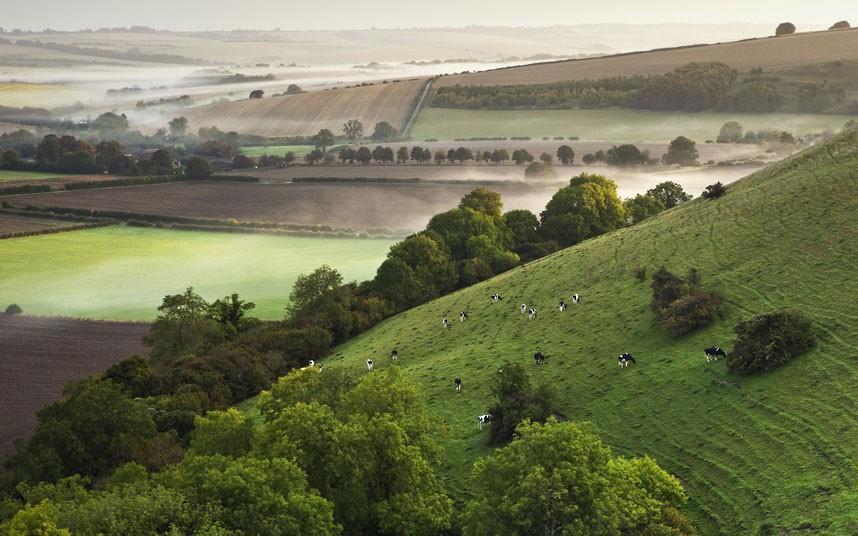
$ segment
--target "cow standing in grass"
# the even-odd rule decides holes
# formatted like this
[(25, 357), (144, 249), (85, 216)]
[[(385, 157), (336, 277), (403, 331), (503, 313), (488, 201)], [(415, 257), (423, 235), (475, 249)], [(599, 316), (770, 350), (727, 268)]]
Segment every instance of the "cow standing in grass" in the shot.
[(537, 311), (535, 307), (531, 307), (529, 310), (528, 314), (528, 318), (531, 320), (536, 318), (537, 316)]
[(398, 353), (398, 352), (395, 348), (391, 353), (391, 360), (393, 361), (397, 361), (399, 356)]
[(545, 357), (543, 353), (538, 351), (533, 355), (534, 359), (537, 366), (539, 366), (543, 364), (545, 360)]
[(629, 353), (623, 353), (618, 356), (618, 365), (620, 368), (624, 368), (628, 367), (630, 363), (636, 363), (635, 358)]
[(457, 376), (454, 380), (455, 389), (457, 393), (461, 392), (462, 382), (462, 380), (458, 377)]
[(491, 298), (491, 303), (496, 303), (502, 300), (503, 299), (501, 295), (499, 293), (495, 293), (491, 295), (490, 300)]
[(560, 312), (564, 312), (566, 308), (566, 302), (562, 300), (559, 303), (559, 308)]
[(580, 301), (580, 296), (577, 294), (573, 294), (571, 297), (571, 301), (573, 305), (576, 304), (578, 304)]
[(707, 363), (713, 361), (717, 361), (719, 357), (727, 357), (726, 353), (719, 347), (715, 346), (716, 347), (709, 347), (704, 350), (705, 356)]
[(520, 306), (520, 311), (523, 315), (527, 310), (527, 305), (523, 303)]
[(447, 318), (443, 318), (442, 322), (442, 326), (445, 328), (449, 328), (450, 327), (449, 322)]
[(483, 425), (491, 422), (492, 416), (491, 414), (484, 414), (486, 415), (481, 415), (477, 417), (478, 423), (478, 430), (482, 430)]
[(462, 310), (459, 314), (460, 323), (461, 322), (463, 322), (469, 318), (467, 312), (463, 311)]
[(372, 359), (367, 359), (366, 364), (369, 372), (373, 370), (374, 363)]

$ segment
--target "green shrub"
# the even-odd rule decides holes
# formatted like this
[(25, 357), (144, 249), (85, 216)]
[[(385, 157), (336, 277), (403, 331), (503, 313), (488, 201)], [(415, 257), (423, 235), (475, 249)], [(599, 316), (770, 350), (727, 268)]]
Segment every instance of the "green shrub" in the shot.
[(525, 178), (532, 179), (539, 179), (543, 180), (556, 178), (556, 173), (553, 166), (549, 163), (541, 162), (533, 162), (529, 164), (525, 170)]
[(714, 199), (719, 198), (726, 194), (727, 188), (721, 182), (717, 182), (706, 187), (705, 191), (700, 195), (705, 199)]
[(15, 304), (11, 304), (6, 308), (5, 313), (7, 315), (16, 315), (24, 313), (22, 309), (19, 305)]
[(810, 321), (799, 312), (790, 310), (781, 310), (759, 315), (749, 320), (740, 322), (736, 327), (737, 338), (733, 350), (728, 356), (727, 366), (731, 372), (746, 374), (771, 371), (808, 351), (815, 346), (815, 338)]
[(683, 297), (675, 301), (659, 312), (659, 320), (661, 325), (677, 336), (687, 334), (709, 326), (714, 320), (720, 304), (720, 297), (710, 292), (701, 291)]

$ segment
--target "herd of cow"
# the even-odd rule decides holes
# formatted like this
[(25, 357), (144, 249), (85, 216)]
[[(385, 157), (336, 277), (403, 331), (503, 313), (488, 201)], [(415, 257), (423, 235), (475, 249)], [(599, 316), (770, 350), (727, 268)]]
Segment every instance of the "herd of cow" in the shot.
[[(706, 362), (717, 361), (719, 357), (726, 357), (726, 353), (718, 345), (704, 349)], [(637, 362), (631, 353), (625, 352), (618, 356), (618, 368), (626, 368), (631, 364)], [(521, 314), (527, 313), (530, 320), (536, 319), (537, 315), (537, 308), (523, 303), (518, 307)], [(481, 431), (484, 424), (491, 422), (492, 414), (485, 414), (477, 417), (478, 427)], [(537, 351), (533, 356), (536, 366), (542, 366), (547, 358), (541, 351)], [(454, 377), (455, 392), (460, 393), (462, 388), (462, 378)], [(492, 304), (502, 301), (503, 297), (498, 293), (494, 293), (489, 297)], [(571, 305), (578, 305), (581, 300), (579, 294), (573, 294), (570, 299)], [(467, 311), (461, 311), (458, 316), (460, 322), (465, 322), (469, 317)], [(559, 311), (562, 312), (566, 310), (568, 303), (564, 300), (559, 301)], [(397, 361), (399, 357), (398, 350), (394, 349), (390, 355), (391, 361)], [(445, 316), (441, 321), (444, 329), (450, 328), (450, 322)], [(367, 359), (366, 364), (369, 371), (373, 371), (374, 363), (373, 359)], [(310, 360), (310, 366), (305, 368), (314, 367), (314, 362)]]

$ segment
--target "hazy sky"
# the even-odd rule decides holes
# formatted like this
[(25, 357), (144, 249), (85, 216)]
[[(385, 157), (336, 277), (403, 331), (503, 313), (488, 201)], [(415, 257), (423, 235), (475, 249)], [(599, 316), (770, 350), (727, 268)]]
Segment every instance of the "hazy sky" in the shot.
[(164, 29), (233, 29), (238, 28), (299, 30), (413, 27), (458, 27), (470, 25), (537, 26), (556, 24), (686, 22), (731, 22), (774, 23), (788, 19), (800, 27), (826, 26), (842, 18), (858, 24), (858, 3), (854, 0), (756, 0), (720, 0), (705, 2), (690, 2), (685, 0), (527, 0), (353, 0), (83, 0), (76, 2), (65, 0), (0, 0), (0, 25), (7, 28), (40, 29), (44, 28), (71, 29), (123, 26), (138, 24)]

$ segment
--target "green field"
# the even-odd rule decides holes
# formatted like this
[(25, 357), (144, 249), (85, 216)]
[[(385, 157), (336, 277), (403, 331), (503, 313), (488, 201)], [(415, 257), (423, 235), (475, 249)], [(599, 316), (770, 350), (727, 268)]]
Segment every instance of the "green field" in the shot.
[(236, 292), (257, 304), (254, 315), (268, 319), (281, 318), (296, 275), (307, 273), (325, 263), (337, 266), (347, 280), (372, 278), (392, 242), (387, 240), (296, 237), (160, 230), (116, 226), (112, 227), (0, 241), (0, 304), (18, 303), (27, 314), (72, 316), (98, 319), (153, 320), (162, 297), (193, 285), (205, 299), (214, 299)]
[(55, 173), (49, 173), (26, 171), (0, 170), (0, 183), (5, 182), (27, 180), (37, 180), (51, 178), (55, 178), (63, 175)]
[(273, 155), (282, 156), (289, 152), (293, 152), (296, 157), (301, 157), (310, 152), (315, 148), (310, 145), (279, 145), (275, 146), (257, 146), (241, 147), (241, 153), (248, 156), (255, 157), (266, 155)]
[(422, 110), (411, 134), (412, 138), (417, 141), (428, 139), (451, 140), (458, 138), (529, 136), (537, 141), (546, 136), (578, 137), (585, 141), (628, 142), (667, 142), (682, 134), (699, 142), (716, 138), (721, 127), (726, 121), (737, 120), (748, 130), (773, 129), (789, 131), (797, 135), (819, 132), (825, 129), (838, 130), (849, 120), (849, 116), (794, 114), (754, 114), (655, 112), (631, 110), (537, 110), (515, 111), (475, 111), (427, 107)]
[[(442, 468), (450, 493), (459, 500), (467, 496), (466, 478), (475, 459), (488, 451), (474, 419), (491, 405), (490, 388), (495, 371), (508, 359), (528, 365), (536, 382), (549, 382), (557, 389), (561, 410), (569, 419), (591, 421), (615, 450), (626, 455), (652, 455), (662, 467), (679, 476), (691, 499), (686, 510), (703, 534), (858, 534), (858, 309), (858, 217), (858, 131), (761, 171), (730, 186), (727, 196), (715, 201), (695, 200), (640, 224), (586, 242), (395, 317), (337, 349), (325, 364), (365, 371), (365, 359), (374, 358), (377, 368), (401, 366), (423, 386), (430, 409), (450, 427), (441, 440), (446, 451)], [(797, 308), (812, 317), (820, 339), (816, 349), (772, 373), (750, 377), (732, 376), (722, 363), (706, 364), (702, 349), (711, 345), (731, 346), (734, 324), (755, 314), (783, 307)], [(722, 318), (707, 330), (676, 340), (654, 325), (649, 284), (637, 282), (631, 272), (644, 265), (651, 272), (663, 265), (682, 275), (692, 266), (701, 270), (704, 286), (723, 295)], [(440, 320), (467, 309), (471, 319), (443, 330)], [(615, 357), (626, 350), (636, 355), (638, 364), (619, 371)], [(577, 291), (583, 301), (561, 314), (555, 304)], [(537, 305), (541, 316), (531, 322), (517, 310), (520, 303)], [(531, 355), (538, 350), (547, 354), (546, 365), (535, 368)], [(505, 301), (491, 306), (488, 295), (497, 290)], [(463, 378), (463, 393), (454, 394), (453, 377)], [(392, 348), (399, 350), (399, 361), (393, 366), (388, 357)]]

